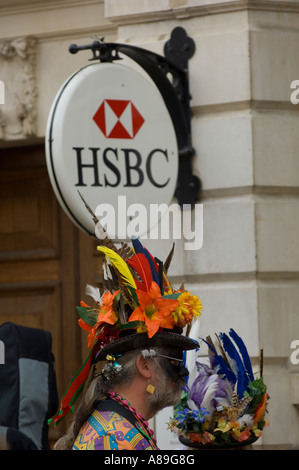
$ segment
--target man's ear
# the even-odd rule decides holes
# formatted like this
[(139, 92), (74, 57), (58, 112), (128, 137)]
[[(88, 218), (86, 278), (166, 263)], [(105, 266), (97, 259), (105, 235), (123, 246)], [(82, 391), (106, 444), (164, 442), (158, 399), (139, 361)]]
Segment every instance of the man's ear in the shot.
[(138, 371), (141, 376), (147, 379), (151, 378), (152, 376), (152, 366), (149, 360), (144, 358), (140, 353), (136, 361), (136, 366)]

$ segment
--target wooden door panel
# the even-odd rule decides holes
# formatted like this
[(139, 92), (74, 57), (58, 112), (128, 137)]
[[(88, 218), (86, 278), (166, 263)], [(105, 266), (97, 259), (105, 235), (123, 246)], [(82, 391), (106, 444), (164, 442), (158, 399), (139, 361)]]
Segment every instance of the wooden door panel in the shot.
[[(26, 259), (30, 260), (34, 259), (57, 258), (59, 245), (58, 210), (57, 204), (49, 182), (46, 168), (43, 166), (32, 172), (30, 170), (30, 166), (28, 161), (28, 168), (24, 169), (24, 174), (20, 175), (19, 171), (14, 172), (12, 168), (7, 169), (3, 167), (5, 163), (0, 156), (0, 163), (1, 167), (0, 180), (0, 260), (11, 259), (19, 260)], [(19, 162), (19, 158), (15, 158), (17, 166)]]
[(81, 365), (86, 353), (86, 337), (78, 327), (76, 307), (84, 295), (85, 283), (94, 281), (96, 274), (96, 259), (95, 240), (77, 229), (59, 206), (49, 180), (46, 165), (43, 145), (29, 147), (0, 149), (0, 324), (9, 321), (26, 326), (49, 330), (52, 335), (53, 352), (55, 356), (58, 391), (60, 398), (71, 378)]
[[(20, 285), (17, 290), (13, 289), (1, 290), (0, 295), (0, 302), (1, 306), (0, 313), (0, 324), (8, 321), (25, 326), (38, 328), (54, 332), (60, 332), (60, 313), (58, 310), (60, 307), (60, 288), (59, 284), (54, 285), (34, 286), (22, 288)], [(53, 353), (57, 358), (61, 353), (61, 341), (57, 333), (52, 336)], [(61, 382), (61, 376), (57, 379)]]

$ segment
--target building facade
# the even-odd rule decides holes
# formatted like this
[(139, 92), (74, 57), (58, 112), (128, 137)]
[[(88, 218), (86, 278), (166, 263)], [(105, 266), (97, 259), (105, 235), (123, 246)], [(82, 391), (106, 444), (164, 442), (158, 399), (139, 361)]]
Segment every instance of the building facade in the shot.
[[(49, 329), (53, 336), (53, 348), (57, 364), (57, 377), (60, 395), (86, 354), (85, 336), (78, 331), (74, 309), (83, 296), (84, 285), (98, 277), (96, 242), (74, 226), (59, 206), (49, 181), (45, 160), (44, 139), (49, 112), (58, 89), (71, 74), (88, 63), (90, 50), (72, 56), (68, 51), (69, 44), (87, 45), (95, 39), (136, 45), (163, 55), (163, 47), (175, 27), (182, 26), (195, 42), (195, 52), (189, 62), (189, 78), (192, 118), (192, 143), (195, 150), (193, 168), (203, 184), (198, 203), (203, 204), (203, 246), (197, 251), (184, 251), (184, 240), (176, 240), (176, 251), (170, 270), (171, 277), (179, 283), (184, 280), (187, 287), (201, 298), (203, 306), (200, 328), (201, 337), (234, 328), (243, 337), (256, 367), (261, 349), (264, 355), (264, 376), (270, 396), (268, 419), (270, 423), (257, 445), (286, 449), (299, 444), (299, 369), (296, 348), (299, 341), (299, 152), (297, 146), (299, 119), (296, 90), (299, 86), (299, 64), (297, 46), (299, 35), (299, 1), (257, 0), (59, 0), (0, 0), (0, 79), (4, 85), (5, 100), (0, 101), (0, 227), (0, 322), (10, 320), (25, 325)], [(150, 240), (148, 246), (162, 259), (171, 246), (171, 240)], [(176, 441), (167, 432), (163, 444), (164, 448), (176, 447)], [(158, 438), (164, 425), (164, 413), (155, 421)]]

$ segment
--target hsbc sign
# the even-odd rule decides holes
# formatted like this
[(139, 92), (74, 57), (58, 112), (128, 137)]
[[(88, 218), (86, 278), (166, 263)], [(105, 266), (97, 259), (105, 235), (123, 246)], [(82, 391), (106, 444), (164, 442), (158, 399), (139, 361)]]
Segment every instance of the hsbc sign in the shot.
[(107, 138), (133, 139), (144, 122), (144, 119), (131, 101), (125, 100), (110, 100), (104, 100), (103, 102), (93, 117), (93, 119), (100, 129)]
[[(46, 134), (46, 152), (48, 171), (53, 188), (62, 207), (75, 224), (90, 234), (94, 234), (94, 225), (78, 194), (79, 190), (95, 214), (100, 204), (112, 204), (117, 212), (118, 199), (125, 196), (127, 206), (138, 203), (146, 207), (152, 204), (170, 204), (176, 188), (178, 173), (178, 148), (173, 123), (159, 90), (148, 78), (131, 68), (113, 63), (96, 63), (79, 70), (64, 83), (54, 100), (49, 116)], [(122, 216), (122, 221), (129, 222), (129, 214), (126, 221)]]

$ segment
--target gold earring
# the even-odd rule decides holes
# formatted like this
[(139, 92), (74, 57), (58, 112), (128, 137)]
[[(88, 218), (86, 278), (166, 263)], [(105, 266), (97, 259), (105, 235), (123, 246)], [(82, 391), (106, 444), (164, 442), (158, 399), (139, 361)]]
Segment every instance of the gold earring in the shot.
[(149, 384), (146, 389), (146, 393), (147, 392), (152, 395), (153, 394), (155, 390), (155, 386), (154, 386), (151, 384)]

